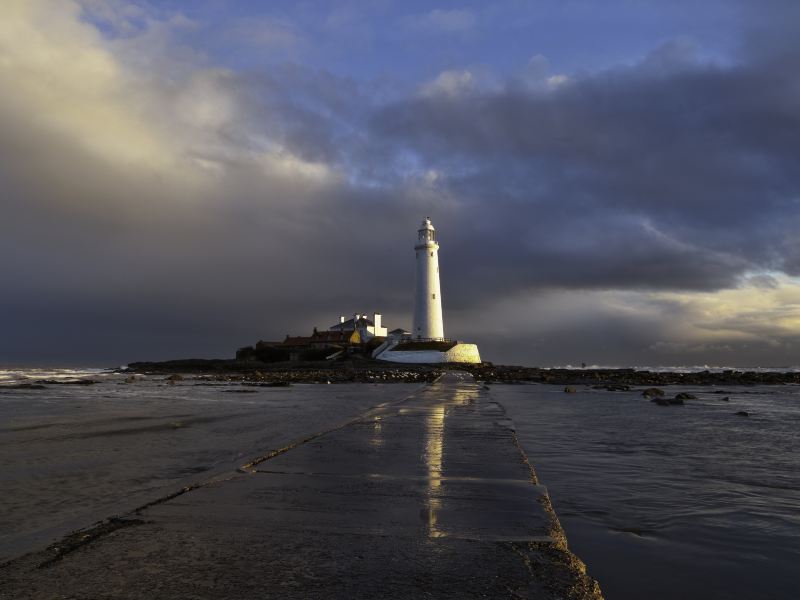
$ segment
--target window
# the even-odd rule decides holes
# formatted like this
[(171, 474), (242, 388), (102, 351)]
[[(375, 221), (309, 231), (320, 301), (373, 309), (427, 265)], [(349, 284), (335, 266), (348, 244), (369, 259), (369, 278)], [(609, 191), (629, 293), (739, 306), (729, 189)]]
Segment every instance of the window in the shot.
[(430, 256), (433, 257), (433, 252), (432, 253), (431, 251)]
[(432, 295), (432, 299), (436, 299), (436, 295), (434, 292)]

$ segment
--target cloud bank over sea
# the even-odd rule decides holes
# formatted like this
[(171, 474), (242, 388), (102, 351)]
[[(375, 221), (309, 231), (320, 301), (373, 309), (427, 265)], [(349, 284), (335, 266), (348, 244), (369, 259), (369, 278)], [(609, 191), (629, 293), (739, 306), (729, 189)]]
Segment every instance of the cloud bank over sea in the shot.
[(0, 96), (0, 259), (2, 334), (0, 362), (72, 364), (231, 354), (237, 346), (330, 326), (340, 313), (381, 311), (389, 327), (410, 326), (413, 286), (413, 240), (419, 220), (429, 214), (439, 231), (446, 335), (477, 342), (489, 361), (531, 363), (790, 365), (800, 345), (800, 79), (800, 8), (793, 2), (645, 3), (647, 10), (611, 1), (605, 19), (591, 19), (587, 3), (575, 2), (571, 12), (553, 2), (527, 12), (514, 3), (437, 8), (421, 5), (276, 5), (271, 11), (206, 3), (51, 0), (8, 0), (0, 6)]

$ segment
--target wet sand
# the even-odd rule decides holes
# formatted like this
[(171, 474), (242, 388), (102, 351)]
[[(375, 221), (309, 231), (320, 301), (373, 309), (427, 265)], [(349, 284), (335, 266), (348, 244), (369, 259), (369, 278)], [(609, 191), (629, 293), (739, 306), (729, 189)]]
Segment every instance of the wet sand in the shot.
[(198, 386), (188, 380), (170, 386), (162, 377), (142, 379), (126, 385), (123, 378), (111, 376), (94, 385), (45, 385), (43, 389), (12, 389), (0, 386), (0, 490), (0, 562), (39, 548), (74, 530), (115, 514), (127, 512), (148, 501), (207, 478), (232, 471), (256, 455), (280, 448), (297, 438), (357, 417), (378, 404), (397, 401), (422, 388), (422, 384), (367, 385), (343, 384), (334, 386), (296, 385), (289, 388), (250, 387), (233, 384)]

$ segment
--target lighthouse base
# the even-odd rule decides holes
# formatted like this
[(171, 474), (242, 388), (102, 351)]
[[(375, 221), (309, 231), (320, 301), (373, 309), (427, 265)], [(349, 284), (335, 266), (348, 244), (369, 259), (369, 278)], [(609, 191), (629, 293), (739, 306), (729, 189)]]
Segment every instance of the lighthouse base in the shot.
[(458, 363), (467, 364), (481, 363), (480, 355), (476, 344), (458, 343), (446, 351), (428, 350), (394, 350), (398, 343), (394, 343), (379, 347), (373, 355), (376, 359), (390, 362), (414, 364)]

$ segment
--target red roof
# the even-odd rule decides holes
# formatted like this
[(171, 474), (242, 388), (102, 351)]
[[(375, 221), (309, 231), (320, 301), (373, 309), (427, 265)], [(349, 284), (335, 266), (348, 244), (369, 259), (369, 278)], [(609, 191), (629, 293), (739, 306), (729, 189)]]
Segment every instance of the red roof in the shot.
[(291, 337), (287, 335), (286, 339), (283, 342), (282, 346), (306, 346), (310, 344), (313, 338), (309, 337), (305, 337), (301, 336)]
[(318, 331), (311, 336), (311, 341), (316, 342), (331, 342), (335, 341), (339, 342), (344, 341), (348, 341), (351, 334), (351, 332), (335, 331)]
[(281, 345), (284, 347), (300, 347), (309, 346), (315, 343), (345, 343), (349, 341), (352, 331), (316, 331), (310, 336), (287, 336)]
[(255, 348), (257, 349), (261, 349), (269, 347), (272, 348), (280, 346), (284, 343), (283, 342), (265, 341), (261, 340), (256, 343)]

